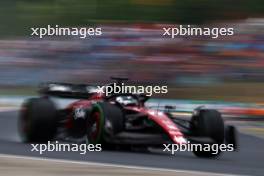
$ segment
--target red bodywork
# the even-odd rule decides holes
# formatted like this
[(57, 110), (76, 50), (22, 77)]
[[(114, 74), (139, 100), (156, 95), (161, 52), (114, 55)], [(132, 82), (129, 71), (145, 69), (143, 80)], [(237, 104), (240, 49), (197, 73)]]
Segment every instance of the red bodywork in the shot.
[[(187, 143), (187, 141), (182, 133), (175, 123), (167, 116), (164, 112), (147, 108), (143, 105), (139, 106), (129, 106), (125, 108), (128, 109), (138, 112), (146, 114), (150, 120), (151, 120), (160, 126), (164, 131), (164, 133), (168, 135), (173, 142), (177, 144), (182, 144)], [(96, 93), (86, 100), (79, 100), (69, 105), (68, 105), (66, 109), (72, 112), (74, 109), (79, 108), (90, 107), (95, 103), (100, 101), (104, 101), (104, 96), (105, 95)], [(67, 122), (66, 125), (67, 129), (72, 127), (72, 122), (73, 118), (69, 117)]]

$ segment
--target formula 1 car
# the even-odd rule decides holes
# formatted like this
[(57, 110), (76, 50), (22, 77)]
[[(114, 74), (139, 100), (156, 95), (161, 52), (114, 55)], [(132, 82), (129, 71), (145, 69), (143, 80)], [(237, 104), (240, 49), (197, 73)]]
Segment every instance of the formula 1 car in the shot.
[[(45, 83), (40, 86), (40, 97), (28, 99), (23, 104), (20, 112), (19, 125), (19, 130), (24, 142), (45, 142), (57, 139), (64, 139), (85, 138), (88, 143), (97, 144), (101, 144), (103, 149), (111, 148), (111, 149), (122, 146), (130, 147), (134, 146), (143, 147), (161, 147), (165, 144), (182, 144), (186, 143), (199, 144), (232, 144), (236, 148), (236, 131), (235, 127), (225, 125), (220, 113), (216, 110), (199, 107), (194, 110), (192, 117), (188, 120), (176, 117), (173, 115), (175, 111), (175, 107), (171, 106), (158, 107), (152, 106), (146, 106), (146, 101), (150, 98), (144, 94), (128, 93), (124, 93), (112, 94), (107, 96), (98, 90), (98, 86), (88, 85), (81, 85), (62, 83)], [(52, 98), (52, 97), (72, 98), (79, 99), (62, 109), (58, 109)], [(215, 153), (211, 151), (196, 150), (192, 152), (199, 157), (217, 157), (221, 152)], [(119, 83), (125, 80), (120, 78), (114, 78)]]

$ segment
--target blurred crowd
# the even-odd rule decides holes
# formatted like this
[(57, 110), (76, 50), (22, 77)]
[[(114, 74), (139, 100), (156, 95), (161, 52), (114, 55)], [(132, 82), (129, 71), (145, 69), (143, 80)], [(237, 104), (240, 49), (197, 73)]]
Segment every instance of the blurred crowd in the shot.
[(50, 81), (79, 82), (85, 83), (96, 82), (104, 82), (111, 76), (117, 76), (128, 77), (136, 82), (147, 83), (178, 85), (187, 84), (193, 85), (221, 83), (227, 81), (264, 81), (264, 72), (263, 68), (264, 64), (264, 19), (250, 19), (248, 20), (211, 24), (207, 27), (222, 26), (230, 26), (234, 27), (235, 34), (232, 36), (221, 37), (214, 39), (204, 36), (195, 37), (187, 36), (183, 36), (172, 39), (164, 37), (162, 28), (169, 24), (122, 24), (102, 25), (103, 36), (87, 38), (86, 39), (57, 37), (40, 39), (32, 37), (0, 40), (0, 85), (36, 85), (41, 82)]

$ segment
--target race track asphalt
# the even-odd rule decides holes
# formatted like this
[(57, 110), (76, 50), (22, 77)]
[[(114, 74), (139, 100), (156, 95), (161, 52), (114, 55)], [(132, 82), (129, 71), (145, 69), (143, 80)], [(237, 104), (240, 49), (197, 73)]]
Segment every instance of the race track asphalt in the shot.
[(239, 134), (239, 152), (226, 152), (218, 159), (203, 159), (197, 158), (190, 152), (178, 152), (174, 155), (160, 152), (148, 153), (126, 152), (112, 151), (90, 152), (85, 155), (81, 155), (75, 152), (48, 152), (41, 155), (36, 152), (31, 152), (31, 148), (30, 144), (21, 143), (17, 130), (17, 112), (0, 112), (0, 154), (7, 154), (48, 158), (61, 159), (67, 159), (72, 160), (105, 163), (117, 164), (137, 166), (142, 166), (158, 168), (175, 169), (197, 171), (203, 171), (216, 173), (220, 173), (244, 175), (258, 175), (260, 176), (264, 174), (264, 140), (256, 137), (240, 133)]

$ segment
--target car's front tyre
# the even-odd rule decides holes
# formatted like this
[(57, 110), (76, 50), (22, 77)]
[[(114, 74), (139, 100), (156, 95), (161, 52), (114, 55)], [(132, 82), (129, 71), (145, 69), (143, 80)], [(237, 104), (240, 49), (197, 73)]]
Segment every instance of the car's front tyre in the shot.
[[(206, 109), (202, 109), (201, 111), (200, 109), (198, 114), (193, 116), (191, 120), (192, 127), (192, 131), (195, 136), (206, 137), (211, 138), (213, 142), (206, 144), (201, 143), (201, 144), (204, 148), (205, 145), (210, 145), (211, 149), (214, 145), (220, 145), (224, 143), (225, 133), (224, 121), (223, 120), (220, 113), (218, 111), (214, 110)], [(221, 153), (220, 149), (217, 152), (212, 149), (208, 151), (207, 149), (206, 151), (201, 149), (197, 150), (192, 151), (196, 156), (200, 157), (213, 158), (218, 157)]]

